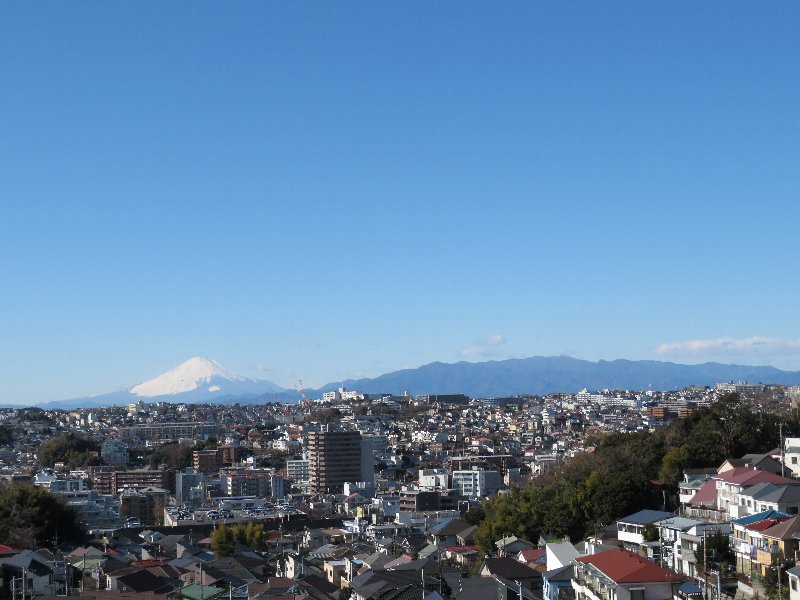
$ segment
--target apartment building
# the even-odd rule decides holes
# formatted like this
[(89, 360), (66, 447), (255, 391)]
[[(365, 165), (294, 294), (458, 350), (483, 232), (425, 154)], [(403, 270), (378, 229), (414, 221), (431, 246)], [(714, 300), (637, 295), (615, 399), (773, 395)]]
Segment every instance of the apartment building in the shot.
[(342, 493), (345, 481), (368, 481), (362, 475), (362, 437), (357, 431), (324, 431), (322, 432), (309, 432), (307, 445), (308, 449), (309, 473), (312, 494), (333, 493)]

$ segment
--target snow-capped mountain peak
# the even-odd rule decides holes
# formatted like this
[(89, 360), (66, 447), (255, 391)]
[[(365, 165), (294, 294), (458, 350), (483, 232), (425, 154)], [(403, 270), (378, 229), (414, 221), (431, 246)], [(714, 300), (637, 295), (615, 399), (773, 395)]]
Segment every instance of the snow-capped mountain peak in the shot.
[(200, 357), (194, 357), (161, 375), (132, 387), (130, 393), (142, 397), (151, 397), (178, 394), (195, 390), (202, 386), (211, 384), (213, 379), (214, 385), (209, 386), (208, 391), (217, 391), (221, 390), (220, 383), (228, 382), (239, 383), (250, 382), (254, 384), (254, 380), (244, 377), (226, 369), (212, 359)]

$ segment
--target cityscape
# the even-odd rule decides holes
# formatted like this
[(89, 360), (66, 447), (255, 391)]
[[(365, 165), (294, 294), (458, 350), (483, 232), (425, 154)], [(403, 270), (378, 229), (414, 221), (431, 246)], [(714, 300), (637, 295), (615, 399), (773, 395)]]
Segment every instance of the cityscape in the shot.
[[(299, 388), (297, 403), (227, 405), (137, 401), (125, 406), (74, 409), (0, 408), (0, 473), (10, 490), (32, 488), (50, 493), (70, 512), (57, 519), (22, 523), (8, 497), (0, 501), (4, 593), (14, 598), (61, 596), (296, 598), (524, 598), (556, 600), (619, 597), (732, 598), (776, 591), (770, 568), (783, 567), (788, 592), (796, 589), (800, 568), (790, 566), (800, 545), (800, 436), (796, 415), (800, 387), (741, 381), (662, 392), (650, 390), (600, 390), (498, 398), (471, 398), (464, 394), (382, 395), (341, 388), (311, 399)], [(615, 518), (578, 539), (567, 530), (542, 530), (536, 539), (486, 526), (495, 500), (548, 484), (579, 457), (594, 456), (626, 436), (654, 436), (682, 421), (710, 414), (723, 403), (727, 418), (741, 411), (778, 416), (775, 447), (668, 474), (668, 452), (660, 457), (662, 480), (645, 481), (634, 503), (652, 499), (629, 514), (620, 488)], [(18, 509), (37, 511), (37, 501), (15, 497)], [(710, 565), (711, 539), (719, 556), (715, 568)]]

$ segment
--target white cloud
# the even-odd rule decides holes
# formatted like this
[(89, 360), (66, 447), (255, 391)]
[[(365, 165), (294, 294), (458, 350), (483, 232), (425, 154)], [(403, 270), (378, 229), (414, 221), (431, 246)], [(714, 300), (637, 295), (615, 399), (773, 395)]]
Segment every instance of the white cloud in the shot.
[(496, 347), (506, 342), (504, 337), (500, 334), (495, 334), (478, 341), (472, 346), (465, 348), (460, 351), (460, 355), (463, 357), (489, 357), (498, 356), (498, 351)]
[(664, 343), (657, 345), (655, 353), (664, 356), (723, 357), (747, 357), (760, 358), (796, 356), (800, 355), (800, 340), (793, 340), (756, 336), (740, 339), (731, 338), (703, 339)]

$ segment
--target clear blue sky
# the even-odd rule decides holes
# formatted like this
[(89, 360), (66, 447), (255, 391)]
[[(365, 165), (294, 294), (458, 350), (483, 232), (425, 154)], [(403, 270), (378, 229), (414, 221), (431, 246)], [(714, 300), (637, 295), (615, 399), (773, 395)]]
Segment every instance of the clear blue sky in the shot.
[(689, 362), (713, 360), (800, 368), (798, 197), (800, 183), (800, 4), (733, 2), (428, 2), (378, 3), (242, 2), (2, 2), (0, 15), (0, 401), (32, 403), (111, 391), (148, 379), (194, 355), (213, 357), (231, 370), (290, 386), (301, 378), (309, 386), (431, 362), (565, 354), (587, 359), (650, 358)]

